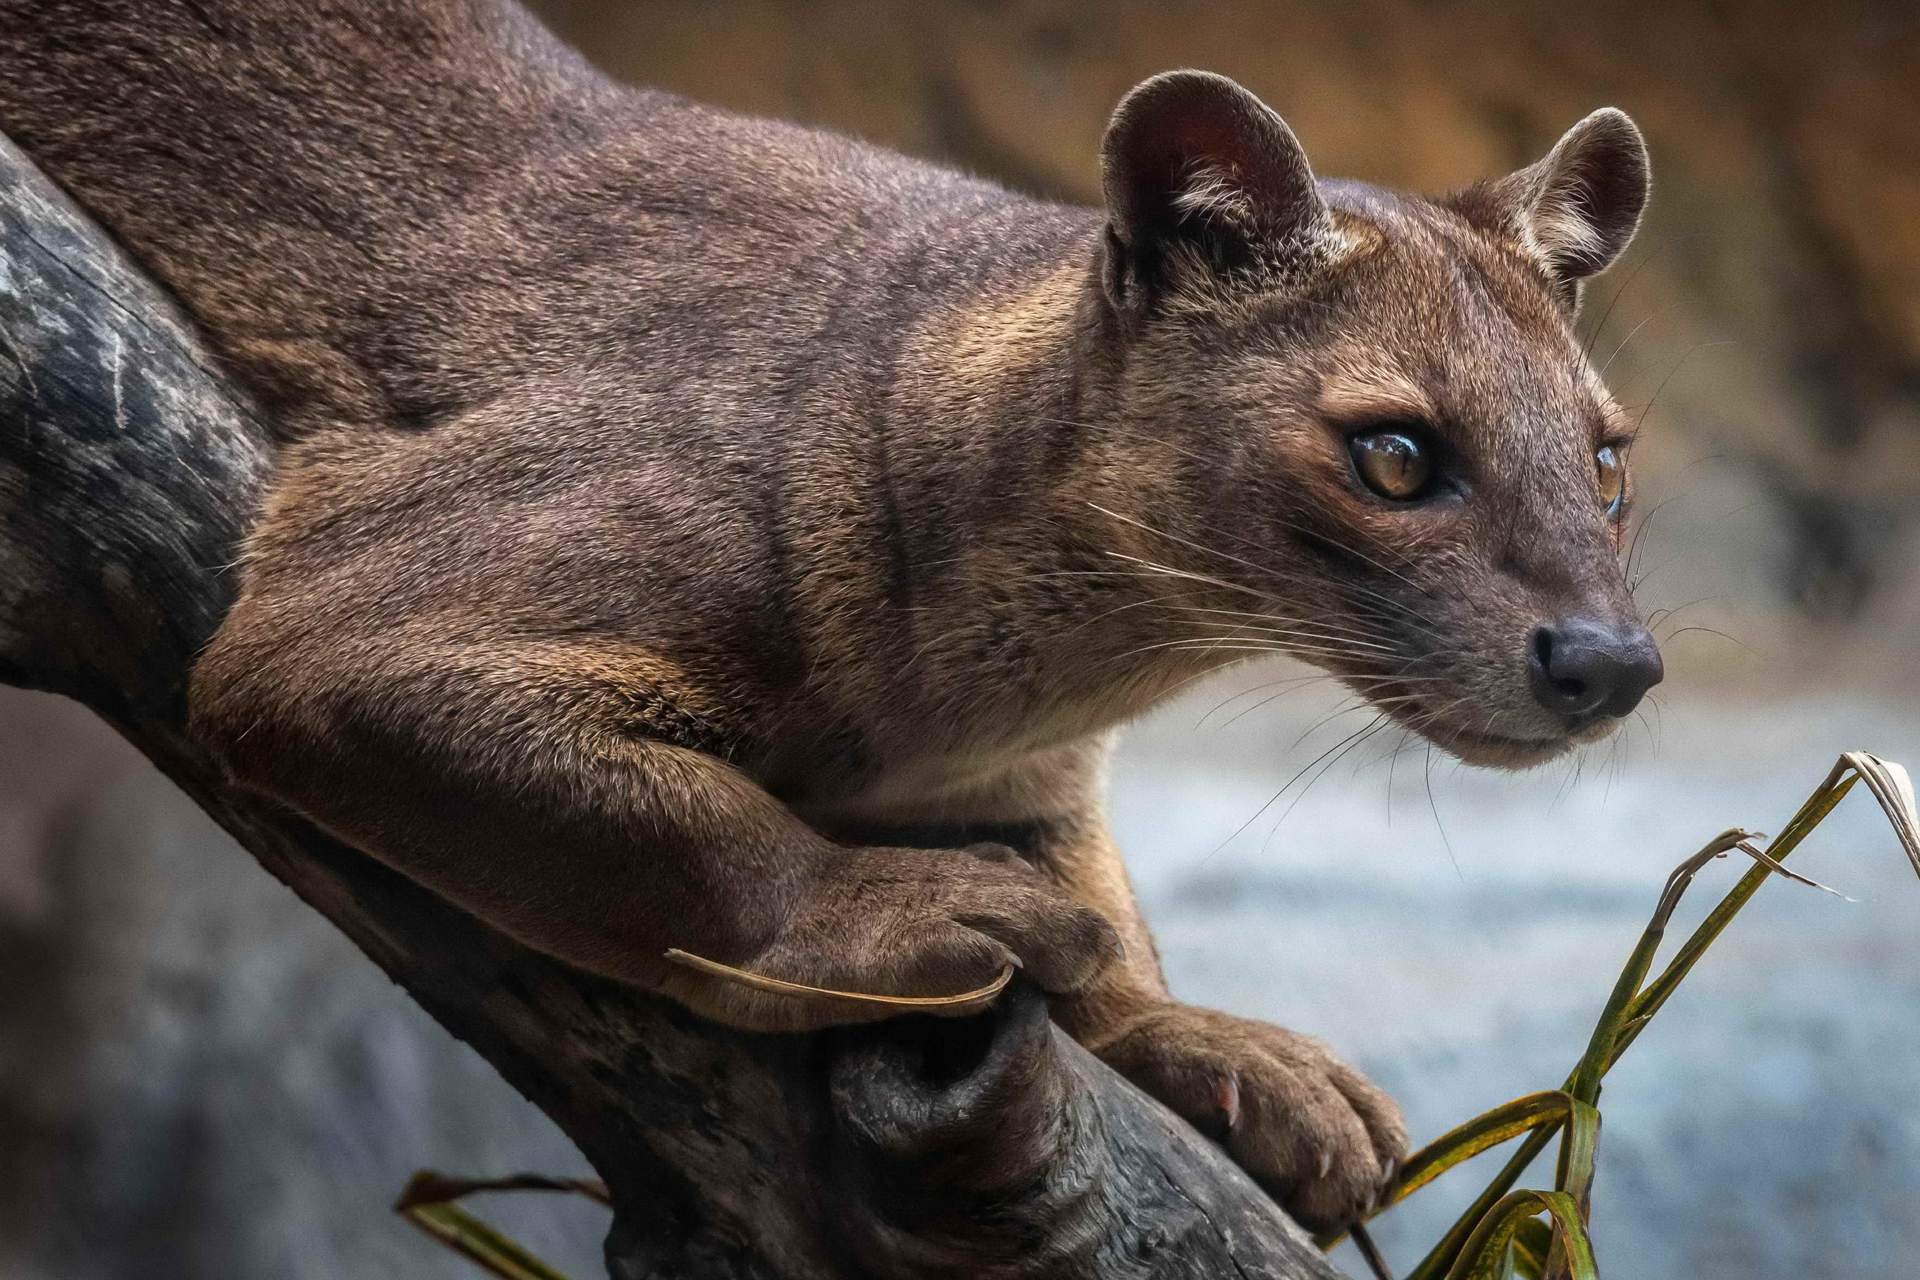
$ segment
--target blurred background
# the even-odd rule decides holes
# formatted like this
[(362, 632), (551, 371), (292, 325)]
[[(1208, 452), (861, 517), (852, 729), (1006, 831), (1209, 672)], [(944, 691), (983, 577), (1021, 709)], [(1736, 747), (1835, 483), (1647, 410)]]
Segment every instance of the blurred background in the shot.
[[(1560, 1083), (1673, 864), (1725, 825), (1776, 828), (1847, 747), (1920, 759), (1920, 20), (1911, 4), (1390, 4), (1044, 0), (877, 4), (544, 0), (535, 7), (610, 71), (731, 107), (816, 122), (1049, 195), (1091, 200), (1096, 142), (1113, 101), (1147, 73), (1192, 64), (1236, 76), (1288, 116), (1322, 173), (1437, 191), (1529, 162), (1596, 105), (1625, 107), (1646, 131), (1656, 164), (1653, 210), (1628, 259), (1589, 291), (1585, 323), (1619, 397), (1647, 419), (1637, 463), (1643, 606), (1665, 613), (1669, 678), (1643, 716), (1580, 759), (1516, 777), (1465, 770), (1385, 735), (1345, 750), (1367, 718), (1284, 667), (1239, 670), (1130, 731), (1113, 783), (1115, 817), (1180, 995), (1322, 1034), (1400, 1097), (1418, 1141), (1512, 1095)], [(0, 689), (0, 1274), (11, 1278), (468, 1276), (385, 1210), (412, 1169), (572, 1171), (581, 1162), (555, 1130), (224, 837), (126, 746), (72, 705)], [(1920, 1275), (1920, 888), (1863, 794), (1808, 846), (1804, 868), (1854, 901), (1771, 884), (1609, 1080), (1595, 1223), (1609, 1276), (1890, 1280)], [(487, 1207), (575, 1276), (596, 1275), (603, 1222), (591, 1207), (537, 1198)], [(1467, 1172), (1383, 1219), (1377, 1238), (1404, 1270), (1474, 1187)], [(1691, 923), (1734, 878), (1721, 866), (1695, 890)]]

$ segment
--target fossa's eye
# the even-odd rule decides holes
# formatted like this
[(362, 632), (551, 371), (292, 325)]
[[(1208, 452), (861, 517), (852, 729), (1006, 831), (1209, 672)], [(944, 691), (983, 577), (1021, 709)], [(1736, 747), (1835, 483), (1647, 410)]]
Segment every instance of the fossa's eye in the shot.
[(1349, 447), (1356, 471), (1367, 487), (1380, 496), (1396, 502), (1409, 502), (1423, 497), (1432, 486), (1435, 470), (1430, 449), (1413, 435), (1397, 430), (1375, 430), (1349, 437)]
[(1608, 516), (1617, 516), (1620, 512), (1625, 484), (1625, 461), (1620, 448), (1608, 444), (1595, 453), (1598, 486), (1601, 499)]

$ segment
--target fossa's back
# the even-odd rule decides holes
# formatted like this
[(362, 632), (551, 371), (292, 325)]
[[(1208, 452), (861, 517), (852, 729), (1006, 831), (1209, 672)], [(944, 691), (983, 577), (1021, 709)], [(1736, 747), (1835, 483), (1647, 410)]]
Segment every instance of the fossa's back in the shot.
[[(324, 417), (370, 425), (423, 426), (487, 398), (514, 379), (580, 367), (583, 352), (618, 346), (627, 364), (677, 372), (717, 347), (702, 376), (740, 376), (734, 343), (752, 346), (766, 376), (781, 363), (778, 343), (810, 341), (833, 314), (869, 314), (875, 285), (925, 220), (964, 221), (1011, 205), (1031, 228), (1038, 208), (990, 186), (830, 134), (729, 115), (661, 93), (612, 85), (515, 4), (488, 0), (6, 0), (0, 7), (0, 125), (182, 298), (291, 431)], [(980, 257), (963, 264), (974, 282), (994, 268), (994, 236), (984, 233)], [(1055, 210), (1038, 221), (1083, 227), (1087, 219)], [(922, 288), (939, 284), (937, 264), (924, 265)]]

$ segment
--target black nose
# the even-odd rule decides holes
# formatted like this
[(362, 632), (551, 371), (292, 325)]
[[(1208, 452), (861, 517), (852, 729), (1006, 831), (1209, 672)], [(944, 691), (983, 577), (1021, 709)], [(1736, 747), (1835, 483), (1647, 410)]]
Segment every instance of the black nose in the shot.
[(1650, 633), (1640, 624), (1609, 624), (1575, 616), (1536, 628), (1530, 639), (1530, 676), (1535, 697), (1544, 708), (1577, 721), (1626, 716), (1636, 707), (1644, 694), (1664, 677), (1662, 658)]

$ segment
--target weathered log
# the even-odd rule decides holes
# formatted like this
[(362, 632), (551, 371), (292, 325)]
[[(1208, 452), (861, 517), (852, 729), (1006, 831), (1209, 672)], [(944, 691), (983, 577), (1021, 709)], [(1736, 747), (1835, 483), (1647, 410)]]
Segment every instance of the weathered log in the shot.
[(285, 883), (339, 927), (437, 1020), (469, 1043), (569, 1134), (607, 1182), (616, 1208), (606, 1256), (614, 1277), (1233, 1277), (1278, 1279), (1337, 1276), (1279, 1209), (1217, 1149), (1054, 1029), (1038, 994), (1017, 988), (991, 1013), (963, 1021), (914, 1020), (810, 1037), (750, 1036), (703, 1023), (667, 1002), (575, 971), (525, 949), (295, 815), (232, 787), (183, 731), (186, 672), (232, 599), (236, 550), (272, 467), (272, 434), (166, 297), (13, 146), (0, 138), (0, 679), (78, 698), (127, 736)]

